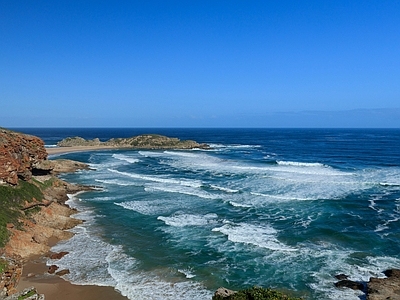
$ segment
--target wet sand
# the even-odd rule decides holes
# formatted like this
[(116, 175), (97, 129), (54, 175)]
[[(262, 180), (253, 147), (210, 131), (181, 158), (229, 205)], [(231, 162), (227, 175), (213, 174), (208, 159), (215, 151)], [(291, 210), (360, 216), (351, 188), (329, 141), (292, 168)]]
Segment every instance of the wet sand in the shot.
[(111, 299), (120, 300), (126, 300), (129, 299), (123, 296), (111, 287), (107, 287), (87, 285), (74, 285), (67, 281), (56, 275), (50, 274), (47, 273), (48, 268), (45, 263), (46, 259), (43, 257), (37, 257), (29, 261), (24, 265), (21, 279), (17, 287), (17, 291), (21, 291), (25, 288), (34, 286), (40, 294), (44, 294), (46, 300), (107, 300)]
[[(128, 300), (128, 298), (123, 296), (112, 287), (108, 287), (91, 285), (75, 285), (65, 280), (57, 275), (48, 273), (48, 267), (46, 264), (47, 257), (43, 256), (33, 256), (24, 264), (22, 275), (17, 287), (18, 292), (26, 288), (34, 286), (40, 294), (44, 294), (46, 300), (107, 300), (111, 299), (120, 300)], [(50, 247), (54, 246), (59, 240), (52, 236), (47, 243)]]

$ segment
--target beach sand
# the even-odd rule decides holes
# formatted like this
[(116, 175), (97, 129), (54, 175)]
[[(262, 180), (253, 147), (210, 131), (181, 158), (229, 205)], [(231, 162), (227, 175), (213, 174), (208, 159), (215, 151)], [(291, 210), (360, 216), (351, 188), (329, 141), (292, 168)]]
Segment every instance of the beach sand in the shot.
[[(26, 288), (34, 286), (40, 294), (44, 294), (46, 300), (127, 300), (128, 298), (123, 296), (112, 287), (108, 287), (91, 285), (76, 285), (56, 275), (48, 273), (48, 267), (46, 263), (47, 258), (43, 256), (39, 257), (32, 257), (24, 264), (22, 276), (17, 286), (17, 290), (21, 291)], [(48, 148), (46, 149), (49, 155), (54, 154), (58, 154), (74, 152), (88, 151), (108, 149), (112, 149), (114, 147), (103, 147), (70, 147)], [(59, 240), (54, 237), (49, 239), (48, 244), (51, 247), (55, 245)]]
[(43, 257), (37, 257), (31, 259), (24, 265), (21, 279), (17, 287), (17, 291), (21, 291), (25, 288), (34, 286), (40, 294), (44, 294), (46, 300), (111, 300), (109, 299), (118, 300), (125, 300), (129, 299), (123, 296), (111, 287), (96, 286), (88, 285), (74, 285), (58, 276), (47, 273), (48, 268), (45, 263), (46, 259)]
[(90, 151), (101, 150), (114, 149), (118, 149), (118, 148), (110, 146), (74, 146), (72, 147), (62, 147), (46, 148), (48, 155), (62, 154), (76, 152), (81, 152)]

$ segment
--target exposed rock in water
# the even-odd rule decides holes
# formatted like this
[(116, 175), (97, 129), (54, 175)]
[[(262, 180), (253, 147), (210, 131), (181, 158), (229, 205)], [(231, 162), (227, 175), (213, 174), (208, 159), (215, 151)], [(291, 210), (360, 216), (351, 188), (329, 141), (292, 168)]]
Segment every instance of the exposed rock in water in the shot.
[(335, 283), (335, 286), (341, 288), (350, 288), (356, 290), (361, 290), (366, 292), (366, 300), (391, 300), (400, 299), (400, 270), (396, 269), (390, 269), (383, 272), (387, 277), (385, 278), (379, 278), (371, 277), (369, 282), (365, 283), (355, 282), (347, 279), (348, 276), (344, 274), (334, 276), (341, 281)]
[(207, 149), (210, 147), (206, 144), (200, 144), (194, 141), (190, 140), (181, 140), (177, 138), (172, 138), (160, 135), (154, 134), (146, 134), (128, 138), (114, 138), (104, 142), (102, 142), (98, 139), (90, 140), (86, 140), (80, 137), (70, 137), (63, 140), (56, 144), (60, 147), (87, 146), (103, 146), (121, 148), (148, 149), (189, 149), (198, 148)]
[(56, 270), (60, 269), (59, 268), (59, 267), (55, 265), (51, 265), (48, 269), (48, 273), (50, 274), (54, 274)]
[(70, 273), (69, 269), (66, 269), (59, 271), (55, 273), (56, 275), (61, 276), (65, 275)]
[(66, 173), (73, 172), (74, 172), (78, 170), (90, 170), (89, 166), (85, 163), (75, 161), (66, 159), (59, 159), (51, 161), (53, 162), (52, 174)]
[(60, 259), (66, 255), (70, 253), (66, 251), (61, 251), (63, 252), (55, 253), (50, 254), (49, 258), (52, 259)]
[(339, 280), (344, 280), (348, 279), (348, 276), (344, 274), (339, 274), (334, 277)]
[(336, 283), (335, 284), (336, 287), (341, 288), (349, 288), (355, 290), (364, 290), (364, 286), (362, 283), (358, 282), (357, 282), (350, 280), (344, 279), (346, 280), (342, 280)]

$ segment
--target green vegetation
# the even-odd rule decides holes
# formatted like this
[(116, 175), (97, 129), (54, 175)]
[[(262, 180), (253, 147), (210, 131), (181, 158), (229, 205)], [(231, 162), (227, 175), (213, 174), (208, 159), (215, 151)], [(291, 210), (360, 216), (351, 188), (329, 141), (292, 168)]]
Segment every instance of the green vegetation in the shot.
[(23, 300), (28, 298), (32, 296), (37, 294), (38, 293), (34, 290), (32, 290), (27, 293), (27, 294), (19, 296), (18, 299), (19, 300)]
[(301, 298), (296, 298), (288, 296), (282, 293), (268, 288), (268, 289), (263, 288), (259, 287), (254, 287), (240, 291), (228, 297), (213, 296), (213, 300), (301, 300)]
[(0, 274), (2, 274), (7, 268), (7, 263), (4, 259), (0, 258)]
[(51, 177), (50, 179), (44, 182), (41, 182), (37, 180), (34, 178), (32, 178), (32, 180), (35, 184), (37, 186), (41, 189), (39, 190), (44, 190), (52, 186), (53, 186), (54, 182), (56, 182), (58, 179), (55, 177)]
[(16, 186), (0, 185), (0, 247), (4, 247), (8, 239), (8, 231), (6, 227), (8, 223), (12, 223), (18, 227), (19, 223), (18, 220), (22, 214), (21, 209), (26, 201), (28, 202), (32, 202), (34, 197), (38, 201), (43, 201), (43, 194), (38, 186), (33, 183), (28, 182), (20, 180), (18, 185)]

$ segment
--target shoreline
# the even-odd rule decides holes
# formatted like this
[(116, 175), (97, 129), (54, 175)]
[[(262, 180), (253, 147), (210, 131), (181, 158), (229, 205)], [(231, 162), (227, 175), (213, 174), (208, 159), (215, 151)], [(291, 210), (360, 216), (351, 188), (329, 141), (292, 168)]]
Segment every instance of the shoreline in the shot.
[(116, 147), (110, 146), (72, 146), (70, 147), (56, 147), (46, 148), (48, 155), (52, 155), (63, 154), (78, 152), (82, 152), (91, 151), (102, 150), (121, 149)]
[(46, 300), (106, 300), (110, 299), (121, 300), (125, 300), (129, 299), (121, 294), (111, 286), (79, 285), (73, 283), (61, 277), (47, 273), (48, 268), (46, 264), (46, 256), (41, 256), (39, 257), (31, 257), (23, 266), (23, 272), (19, 283), (17, 287), (17, 291), (21, 291), (29, 287), (34, 286), (39, 294), (44, 294)]
[[(63, 162), (55, 165), (54, 169), (63, 169), (51, 176), (57, 179), (51, 188), (46, 190), (47, 200), (39, 212), (35, 213), (31, 218), (24, 221), (24, 230), (19, 230), (13, 226), (9, 229), (12, 233), (9, 241), (3, 249), (6, 256), (12, 257), (15, 253), (22, 264), (22, 271), (15, 286), (15, 292), (22, 292), (25, 288), (35, 287), (38, 294), (43, 294), (46, 300), (106, 300), (110, 299), (121, 300), (129, 300), (112, 286), (84, 285), (74, 284), (61, 276), (49, 273), (49, 267), (46, 263), (52, 253), (51, 248), (60, 242), (70, 239), (74, 234), (68, 231), (84, 221), (73, 217), (78, 211), (69, 205), (66, 198), (70, 194), (76, 194), (87, 191), (87, 187), (71, 184), (60, 179), (56, 174), (68, 172), (74, 172), (79, 169), (85, 168), (84, 164), (76, 164), (72, 167), (68, 165), (71, 161), (59, 160)], [(104, 147), (61, 147), (47, 153), (52, 154), (108, 149)], [(36, 181), (49, 180), (48, 176), (36, 176)], [(66, 168), (61, 168), (67, 164)]]
[[(122, 294), (112, 286), (84, 285), (75, 284), (64, 278), (55, 274), (48, 273), (49, 267), (46, 263), (52, 253), (51, 248), (59, 243), (72, 237), (62, 238), (53, 235), (48, 238), (47, 243), (46, 243), (50, 250), (46, 253), (37, 255), (31, 255), (24, 260), (22, 272), (18, 285), (16, 286), (16, 290), (20, 292), (27, 288), (34, 286), (39, 294), (44, 294), (46, 300), (107, 300), (111, 299), (120, 300), (128, 300), (128, 298)], [(74, 209), (65, 201), (64, 203), (70, 210)], [(77, 191), (74, 195), (79, 194), (86, 191)], [(73, 215), (80, 211), (74, 211), (76, 212), (69, 217), (73, 219)], [(70, 232), (66, 228), (65, 232)], [(77, 223), (74, 227), (78, 225)]]

